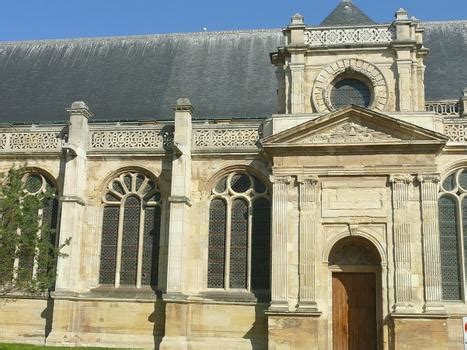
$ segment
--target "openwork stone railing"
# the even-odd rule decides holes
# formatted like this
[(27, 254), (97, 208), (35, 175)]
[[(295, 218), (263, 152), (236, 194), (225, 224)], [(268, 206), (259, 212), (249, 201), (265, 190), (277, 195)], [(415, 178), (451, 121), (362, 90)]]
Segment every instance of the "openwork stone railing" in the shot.
[(395, 39), (395, 29), (391, 26), (373, 26), (371, 27), (360, 27), (340, 29), (334, 28), (310, 28), (306, 30), (304, 34), (305, 38), (305, 44), (313, 47), (339, 45), (352, 44), (382, 44), (389, 43)]
[(445, 120), (444, 125), (444, 131), (445, 135), (449, 137), (450, 140), (454, 142), (466, 142), (467, 140), (467, 120), (461, 121), (463, 122), (455, 121), (451, 121)]
[(462, 112), (462, 108), (461, 104), (459, 100), (444, 100), (442, 101), (426, 101), (425, 106), (425, 110), (430, 112), (434, 112), (439, 115), (452, 116), (459, 116)]
[(34, 130), (35, 129), (30, 127), (28, 128), (16, 128), (0, 129), (0, 153), (6, 153), (13, 152), (11, 153), (24, 152), (61, 152), (63, 141), (63, 127)]
[[(100, 128), (92, 129), (90, 133), (89, 145), (90, 151), (121, 150), (147, 149), (164, 151), (165, 150), (170, 149), (173, 143), (173, 126), (139, 126), (135, 127), (121, 126), (120, 127), (111, 129), (107, 128)], [(118, 130), (118, 128), (122, 128), (124, 130)]]
[(256, 145), (260, 137), (259, 126), (249, 127), (243, 127), (221, 126), (223, 127), (217, 126), (205, 126), (193, 129), (193, 147), (199, 149), (208, 149), (219, 150), (231, 148), (248, 149), (257, 149)]

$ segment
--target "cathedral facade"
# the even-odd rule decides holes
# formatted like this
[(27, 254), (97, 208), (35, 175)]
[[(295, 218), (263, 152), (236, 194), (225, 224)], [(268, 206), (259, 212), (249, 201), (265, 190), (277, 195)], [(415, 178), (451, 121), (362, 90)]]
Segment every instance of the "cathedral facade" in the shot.
[(58, 258), (56, 285), (47, 295), (9, 294), (0, 305), (0, 342), (170, 349), (268, 349), (272, 350), (331, 349), (463, 349), (463, 317), (467, 315), (466, 297), (467, 241), (467, 89), (467, 21), (421, 22), (400, 8), (391, 23), (376, 24), (349, 0), (341, 2), (320, 25), (306, 25), (303, 16), (295, 14), (286, 29), (26, 42), (0, 43), (0, 169), (25, 165), (25, 189), (33, 194), (53, 186), (58, 204), (46, 212), (59, 235), (66, 256)]

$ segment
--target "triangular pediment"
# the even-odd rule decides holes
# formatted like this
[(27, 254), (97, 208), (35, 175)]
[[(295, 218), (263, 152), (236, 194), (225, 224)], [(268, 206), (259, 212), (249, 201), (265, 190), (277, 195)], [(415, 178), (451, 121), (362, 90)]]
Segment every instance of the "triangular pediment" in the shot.
[(288, 147), (288, 148), (319, 147), (332, 147), (360, 146), (365, 148), (375, 146), (432, 145), (443, 146), (447, 141), (447, 137), (435, 132), (368, 109), (356, 106), (350, 106), (340, 110), (304, 123), (263, 139), (261, 143), (265, 149)]

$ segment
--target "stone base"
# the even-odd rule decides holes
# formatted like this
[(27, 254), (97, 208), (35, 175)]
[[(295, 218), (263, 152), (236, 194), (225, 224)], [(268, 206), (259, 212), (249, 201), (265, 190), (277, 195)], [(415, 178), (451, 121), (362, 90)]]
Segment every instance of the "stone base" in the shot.
[(273, 314), (269, 313), (268, 318), (268, 350), (310, 350), (327, 349), (327, 329), (324, 323), (318, 318), (318, 314), (291, 313), (289, 314)]
[(130, 348), (151, 349), (157, 348), (161, 340), (151, 336), (143, 335), (115, 333), (86, 333), (64, 332), (52, 332), (46, 340), (46, 345), (59, 346), (71, 346), (94, 347)]
[(207, 337), (191, 338), (191, 339), (184, 337), (163, 337), (159, 350), (197, 350), (201, 349), (206, 350), (220, 350), (218, 349), (227, 350), (266, 350), (267, 348), (266, 341), (261, 343), (252, 343), (249, 339), (231, 338), (213, 338)]
[(448, 333), (447, 320), (443, 318), (422, 318), (401, 318), (397, 317), (393, 319), (393, 341), (394, 349), (414, 349), (435, 350), (448, 349)]

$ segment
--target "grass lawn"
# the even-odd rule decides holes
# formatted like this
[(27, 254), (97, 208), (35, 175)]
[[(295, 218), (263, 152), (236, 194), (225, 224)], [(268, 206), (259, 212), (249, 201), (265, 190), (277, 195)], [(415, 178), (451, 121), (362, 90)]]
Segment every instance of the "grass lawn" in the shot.
[(8, 344), (0, 343), (0, 350), (30, 350), (28, 349), (35, 350), (45, 350), (43, 349), (52, 350), (68, 349), (85, 350), (83, 349), (90, 350), (97, 350), (110, 349), (112, 348), (92, 347), (57, 347), (47, 346), (49, 347), (43, 346), (30, 345), (22, 344)]

